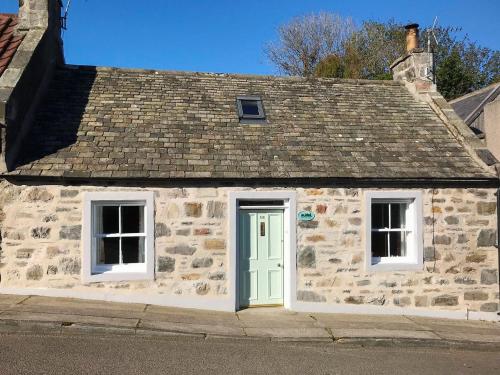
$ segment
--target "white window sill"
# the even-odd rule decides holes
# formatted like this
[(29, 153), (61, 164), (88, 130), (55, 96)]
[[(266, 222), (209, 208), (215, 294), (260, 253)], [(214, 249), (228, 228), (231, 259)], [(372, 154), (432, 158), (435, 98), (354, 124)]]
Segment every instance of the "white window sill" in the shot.
[(367, 265), (367, 271), (380, 272), (405, 271), (414, 271), (423, 270), (423, 264), (415, 263), (404, 263), (389, 262), (385, 263), (381, 263), (371, 264)]
[(88, 275), (82, 275), (83, 282), (89, 282), (120, 281), (150, 280), (154, 280), (154, 275), (147, 272), (124, 272), (109, 271), (105, 272)]

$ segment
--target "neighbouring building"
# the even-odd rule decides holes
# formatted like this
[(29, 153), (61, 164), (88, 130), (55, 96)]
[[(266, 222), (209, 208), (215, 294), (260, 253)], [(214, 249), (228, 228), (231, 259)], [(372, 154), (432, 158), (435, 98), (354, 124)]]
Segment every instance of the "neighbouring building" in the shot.
[(488, 148), (496, 159), (500, 159), (500, 83), (496, 83), (453, 100), (449, 102), (452, 107), (462, 120), (476, 133), (479, 138), (483, 140)]
[(23, 1), (14, 35), (22, 40), (0, 80), (2, 139), (2, 167), (0, 187), (0, 292), (111, 300), (230, 311), (250, 305), (281, 305), (295, 311), (405, 314), (498, 320), (497, 188), (499, 184), (492, 156), (440, 95), (432, 82), (431, 55), (419, 49), (416, 25), (409, 27), (409, 53), (393, 64), (394, 81), (372, 81), (171, 72), (65, 65), (59, 33), (59, 1)]

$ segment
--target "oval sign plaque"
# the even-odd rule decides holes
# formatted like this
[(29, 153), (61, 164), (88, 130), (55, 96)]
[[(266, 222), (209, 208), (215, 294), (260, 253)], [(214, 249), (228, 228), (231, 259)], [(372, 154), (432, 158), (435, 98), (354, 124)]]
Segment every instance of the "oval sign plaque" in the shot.
[(308, 211), (300, 211), (298, 214), (298, 220), (303, 221), (310, 221), (314, 219), (315, 217), (315, 216), (314, 212)]

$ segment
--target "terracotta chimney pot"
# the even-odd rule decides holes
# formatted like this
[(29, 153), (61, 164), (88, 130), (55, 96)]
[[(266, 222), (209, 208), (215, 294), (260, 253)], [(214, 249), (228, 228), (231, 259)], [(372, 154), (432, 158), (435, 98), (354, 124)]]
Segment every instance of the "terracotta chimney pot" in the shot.
[(406, 52), (408, 53), (414, 50), (419, 48), (419, 25), (415, 23), (411, 24), (409, 24), (405, 26), (406, 32)]

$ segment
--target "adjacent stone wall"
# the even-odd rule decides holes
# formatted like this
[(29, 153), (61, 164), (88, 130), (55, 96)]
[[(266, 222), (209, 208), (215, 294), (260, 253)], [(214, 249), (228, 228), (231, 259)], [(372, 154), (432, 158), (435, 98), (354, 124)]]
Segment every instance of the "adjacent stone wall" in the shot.
[[(308, 189), (298, 188), (297, 193), (298, 210), (313, 210), (316, 214), (314, 221), (297, 223), (297, 297), (300, 301), (336, 304), (360, 304), (482, 311), (491, 312), (498, 310), (498, 263), (496, 242), (496, 198), (494, 189), (423, 189), (425, 270), (416, 272), (386, 272), (368, 273), (364, 271), (364, 189)], [(228, 297), (228, 192), (244, 188), (151, 188), (155, 193), (155, 227), (156, 281), (109, 282), (84, 284), (80, 280), (81, 258), (81, 237), (83, 193), (87, 191), (139, 191), (145, 189), (121, 188), (46, 186), (39, 187), (14, 185), (3, 181), (0, 185), (0, 223), (2, 240), (0, 254), (0, 287), (33, 288), (60, 288), (78, 290), (98, 290), (124, 294), (134, 292), (207, 298)]]
[(298, 224), (298, 248), (298, 299), (305, 301), (347, 304), (359, 304), (446, 309), (467, 309), (477, 311), (490, 312), (498, 310), (498, 251), (496, 247), (496, 198), (494, 189), (423, 189), (424, 239), (424, 270), (419, 272), (382, 272), (370, 273), (364, 271), (365, 238), (363, 189), (313, 189), (300, 195), (299, 209), (313, 209), (316, 213), (316, 221)]

